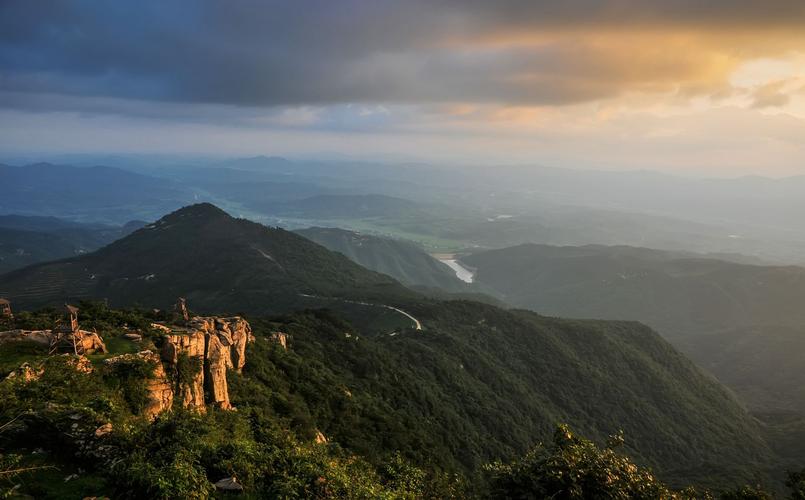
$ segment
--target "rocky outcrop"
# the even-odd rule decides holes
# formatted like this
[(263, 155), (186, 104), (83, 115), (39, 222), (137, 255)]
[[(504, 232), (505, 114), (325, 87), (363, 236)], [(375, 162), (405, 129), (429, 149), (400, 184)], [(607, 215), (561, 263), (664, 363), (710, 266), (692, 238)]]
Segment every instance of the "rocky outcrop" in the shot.
[(0, 343), (24, 341), (33, 342), (47, 346), (54, 351), (65, 352), (77, 354), (107, 353), (107, 349), (101, 337), (95, 332), (83, 330), (78, 330), (66, 333), (53, 330), (28, 330), (17, 329), (0, 332)]
[(47, 363), (52, 360), (59, 362), (63, 362), (66, 366), (71, 368), (80, 373), (90, 374), (94, 371), (93, 366), (89, 359), (83, 356), (76, 356), (68, 354), (64, 354), (54, 358), (49, 358), (34, 364), (26, 362), (22, 363), (19, 367), (7, 375), (5, 380), (17, 380), (26, 383), (39, 380), (45, 372)]
[(61, 354), (66, 360), (66, 364), (71, 367), (76, 371), (82, 373), (88, 374), (94, 372), (94, 368), (90, 360), (84, 356), (80, 355), (76, 356), (68, 354)]
[(272, 342), (276, 343), (281, 346), (284, 350), (288, 350), (288, 334), (281, 332), (272, 332), (268, 338)]
[[(190, 319), (183, 327), (170, 329), (170, 333), (166, 338), (162, 353), (162, 359), (168, 372), (176, 382), (175, 393), (177, 399), (184, 407), (204, 411), (206, 404), (211, 404), (223, 409), (232, 409), (228, 392), (227, 371), (231, 369), (241, 372), (246, 362), (246, 347), (254, 338), (249, 323), (241, 317), (203, 317), (197, 316)], [(184, 365), (201, 368), (190, 374)], [(181, 356), (186, 356), (189, 361), (181, 362)], [(207, 396), (205, 401), (205, 388)]]
[(108, 352), (105, 344), (102, 339), (97, 333), (83, 330), (79, 330), (72, 334), (75, 344), (76, 351), (80, 354), (92, 354), (97, 352), (104, 353)]
[(205, 374), (211, 403), (223, 409), (232, 409), (229, 399), (226, 373), (228, 368), (231, 368), (232, 364), (229, 346), (225, 346), (219, 337), (215, 335), (209, 335), (207, 338), (207, 352), (205, 360)]
[(168, 370), (175, 382), (175, 397), (184, 407), (201, 411), (205, 411), (204, 388), (204, 375), (203, 370), (194, 368), (203, 366), (204, 362), (206, 343), (205, 335), (201, 330), (184, 333), (175, 333), (167, 336), (162, 351), (162, 360), (166, 362)]
[(240, 317), (197, 317), (192, 318), (189, 323), (189, 327), (203, 332), (209, 337), (217, 337), (220, 342), (225, 349), (224, 355), (228, 366), (241, 373), (246, 361), (246, 347), (254, 338), (250, 325), (246, 320)]
[(35, 367), (25, 361), (22, 365), (7, 375), (6, 380), (19, 380), (25, 383), (31, 382), (39, 379), (44, 372), (44, 368), (40, 366)]
[(104, 361), (105, 365), (113, 369), (118, 364), (136, 362), (145, 362), (153, 365), (153, 369), (152, 376), (146, 381), (146, 388), (148, 395), (148, 399), (142, 413), (149, 419), (153, 419), (163, 412), (172, 408), (174, 397), (174, 392), (173, 387), (168, 379), (159, 355), (151, 351), (142, 351), (135, 354), (126, 354), (110, 358)]
[(7, 331), (0, 332), (0, 343), (24, 341), (28, 341), (38, 343), (46, 346), (50, 345), (52, 333), (51, 330), (28, 330), (16, 329)]

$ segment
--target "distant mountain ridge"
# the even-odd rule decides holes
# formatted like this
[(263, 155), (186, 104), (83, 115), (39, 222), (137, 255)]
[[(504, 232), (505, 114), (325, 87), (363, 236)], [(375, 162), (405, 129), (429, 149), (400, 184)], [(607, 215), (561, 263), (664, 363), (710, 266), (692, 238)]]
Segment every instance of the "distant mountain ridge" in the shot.
[(121, 223), (135, 218), (152, 219), (193, 199), (190, 190), (166, 180), (111, 167), (77, 167), (44, 163), (37, 163), (18, 167), (0, 164), (0, 213), (13, 213), (27, 215), (49, 215), (58, 214), (62, 217), (87, 218), (114, 223)]
[(365, 217), (388, 216), (392, 215), (396, 216), (420, 209), (419, 205), (411, 201), (395, 197), (376, 194), (349, 195), (341, 194), (321, 194), (311, 197), (277, 204), (273, 209), (276, 213), (293, 216), (309, 218)]
[(124, 236), (145, 225), (144, 221), (131, 221), (122, 226), (113, 226), (97, 224), (83, 224), (52, 217), (44, 217), (9, 215), (2, 215), (0, 219), (0, 274), (37, 263), (88, 253)]
[(438, 288), (448, 291), (468, 291), (468, 287), (458, 279), (451, 269), (431, 256), (411, 242), (380, 237), (337, 228), (312, 227), (295, 231), (297, 233), (333, 251), (339, 252), (364, 267), (393, 277), (402, 283), (411, 286), (421, 286)]

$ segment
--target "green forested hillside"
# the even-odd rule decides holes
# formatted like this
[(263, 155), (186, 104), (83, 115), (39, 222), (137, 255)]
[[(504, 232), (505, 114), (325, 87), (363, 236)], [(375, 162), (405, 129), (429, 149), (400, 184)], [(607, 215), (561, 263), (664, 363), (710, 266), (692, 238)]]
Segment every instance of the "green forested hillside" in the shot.
[(95, 250), (143, 226), (144, 222), (133, 221), (123, 226), (108, 226), (96, 224), (82, 224), (65, 221), (51, 217), (40, 217), (7, 215), (0, 217), (0, 274), (37, 263), (75, 256)]
[(366, 299), (381, 295), (385, 297), (409, 296), (414, 294), (389, 277), (364, 269), (346, 258), (293, 233), (234, 218), (212, 205), (200, 204), (178, 210), (122, 239), (88, 255), (29, 267), (0, 277), (0, 295), (8, 297), (20, 307), (33, 307), (89, 298), (107, 299), (113, 304), (165, 305), (179, 296), (185, 296), (201, 309), (219, 311), (277, 312), (315, 303), (314, 297), (329, 296), (353, 299)]
[[(774, 487), (784, 468), (761, 438), (761, 430), (728, 393), (647, 328), (634, 323), (558, 320), (522, 311), (508, 312), (491, 306), (461, 301), (411, 306), (427, 327), (424, 331), (406, 330), (393, 335), (362, 336), (350, 325), (328, 311), (307, 311), (251, 321), (258, 339), (249, 347), (244, 375), (229, 374), (231, 398), (239, 412), (229, 415), (213, 412), (203, 422), (159, 421), (152, 426), (130, 423), (124, 405), (95, 378), (49, 376), (26, 388), (11, 382), (1, 383), (0, 417), (9, 420), (23, 407), (33, 411), (1, 438), (10, 446), (42, 447), (49, 452), (36, 460), (51, 459), (64, 468), (59, 453), (71, 453), (72, 440), (46, 441), (49, 434), (71, 424), (70, 414), (86, 414), (93, 422), (111, 418), (122, 433), (112, 442), (123, 451), (132, 446), (153, 450), (153, 458), (133, 453), (116, 469), (122, 476), (106, 486), (147, 484), (160, 474), (185, 474), (175, 469), (138, 470), (139, 459), (156, 464), (185, 448), (202, 457), (194, 466), (213, 477), (234, 473), (255, 487), (268, 487), (253, 469), (266, 459), (252, 439), (285, 451), (287, 474), (297, 474), (290, 464), (311, 459), (306, 468), (326, 477), (341, 470), (336, 457), (356, 455), (381, 471), (399, 458), (423, 471), (443, 488), (455, 481), (469, 485), (469, 492), (482, 492), (486, 484), (483, 465), (496, 460), (510, 461), (538, 443), (549, 441), (557, 423), (563, 422), (600, 443), (622, 430), (627, 438), (624, 451), (677, 487), (693, 483), (723, 489), (759, 478)], [(82, 305), (82, 324), (105, 333), (110, 346), (123, 325), (147, 324), (152, 313), (107, 311), (103, 306)], [(310, 443), (318, 429), (330, 440), (330, 460), (276, 434), (289, 431), (302, 443)], [(47, 311), (41, 316), (20, 313), (17, 321), (33, 326), (52, 317)], [(291, 335), (287, 351), (267, 339), (276, 330)], [(7, 345), (0, 347), (0, 357), (23, 361), (26, 354)], [(109, 471), (94, 468), (91, 458), (82, 458), (84, 468), (99, 481)], [(372, 474), (353, 478), (372, 486)], [(275, 465), (270, 479), (285, 469)], [(158, 442), (174, 443), (160, 451)], [(320, 469), (329, 460), (331, 470)]]
[(255, 378), (240, 394), (252, 405), (270, 400), (278, 386), (302, 398), (310, 420), (341, 443), (371, 458), (390, 445), (417, 461), (431, 461), (450, 470), (471, 471), (489, 460), (509, 458), (549, 436), (557, 422), (565, 422), (600, 441), (621, 428), (630, 438), (629, 451), (643, 463), (655, 466), (667, 480), (711, 482), (717, 477), (738, 481), (741, 475), (768, 467), (770, 455), (757, 424), (725, 390), (647, 328), (635, 323), (558, 320), (523, 311), (508, 312), (492, 306), (458, 301), (411, 307), (426, 327), (423, 332), (407, 331), (398, 335), (356, 339), (343, 335), (346, 327), (314, 312), (282, 318), (270, 328), (281, 328), (293, 335), (290, 352), (266, 351), (270, 364), (261, 369), (257, 361), (245, 372)]
[(295, 232), (331, 250), (342, 254), (364, 267), (393, 277), (402, 283), (411, 286), (421, 286), (439, 288), (443, 290), (456, 292), (467, 291), (468, 287), (456, 277), (453, 271), (411, 242), (379, 237), (336, 228), (312, 227)]
[(798, 354), (805, 346), (805, 337), (798, 334), (805, 322), (805, 269), (793, 266), (765, 266), (741, 264), (714, 259), (685, 257), (675, 253), (631, 247), (555, 247), (539, 245), (523, 245), (464, 256), (462, 261), (477, 269), (476, 279), (486, 292), (496, 291), (498, 297), (513, 305), (547, 314), (567, 317), (638, 320), (650, 325), (737, 392), (755, 411), (766, 411), (779, 409), (805, 411), (805, 396), (796, 381), (805, 378), (805, 361)]

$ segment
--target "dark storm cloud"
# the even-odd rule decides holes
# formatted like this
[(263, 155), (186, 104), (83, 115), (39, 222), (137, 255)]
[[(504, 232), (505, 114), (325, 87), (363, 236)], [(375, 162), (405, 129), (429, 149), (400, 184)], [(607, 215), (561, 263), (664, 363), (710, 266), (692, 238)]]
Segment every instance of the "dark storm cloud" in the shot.
[(172, 102), (213, 103), (249, 106), (320, 105), (349, 102), (417, 103), (459, 101), (541, 104), (562, 104), (616, 95), (626, 85), (651, 88), (679, 74), (698, 84), (694, 66), (708, 61), (672, 61), (643, 68), (632, 68), (628, 47), (600, 47), (567, 37), (525, 47), (494, 43), (501, 38), (575, 30), (662, 29), (671, 28), (730, 32), (737, 30), (793, 30), (805, 23), (805, 2), (708, 1), (568, 1), (562, 2), (354, 1), (138, 1), (134, 2), (6, 0), (0, 4), (0, 90), (14, 96), (18, 106), (25, 106), (25, 95), (52, 94)]

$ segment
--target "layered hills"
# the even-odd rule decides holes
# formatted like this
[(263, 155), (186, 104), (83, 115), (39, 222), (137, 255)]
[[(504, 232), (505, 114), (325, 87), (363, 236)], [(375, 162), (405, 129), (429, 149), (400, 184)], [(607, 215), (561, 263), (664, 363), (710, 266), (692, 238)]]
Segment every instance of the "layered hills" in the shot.
[(124, 223), (132, 219), (150, 220), (193, 199), (192, 193), (184, 187), (171, 181), (112, 167), (78, 167), (45, 163), (37, 163), (23, 166), (0, 165), (0, 213), (14, 213), (26, 215), (43, 215), (58, 214), (63, 217), (113, 223)]
[(142, 221), (132, 221), (122, 226), (116, 226), (96, 224), (82, 224), (51, 217), (7, 215), (0, 217), (0, 274), (36, 263), (54, 260), (78, 255), (95, 250), (145, 225)]
[(805, 377), (805, 364), (796, 353), (805, 348), (805, 337), (797, 333), (805, 322), (805, 269), (794, 266), (760, 266), (642, 248), (597, 246), (559, 247), (540, 245), (523, 245), (464, 256), (461, 261), (477, 270), (476, 279), (488, 292), (495, 291), (499, 297), (514, 306), (527, 308), (545, 314), (579, 318), (630, 319), (641, 321), (656, 329), (699, 363), (732, 387), (756, 410), (783, 409), (805, 410), (805, 400), (799, 385), (793, 381)]

